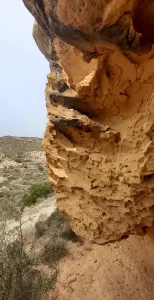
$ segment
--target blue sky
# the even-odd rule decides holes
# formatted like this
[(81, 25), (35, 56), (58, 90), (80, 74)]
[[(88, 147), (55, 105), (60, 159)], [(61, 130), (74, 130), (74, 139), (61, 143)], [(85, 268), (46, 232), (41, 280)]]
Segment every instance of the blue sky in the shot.
[(37, 47), (32, 37), (33, 18), (32, 17), (23, 4), (22, 0), (10, 1), (2, 1), (0, 15), (0, 136), (4, 135), (42, 137), (44, 132), (47, 120), (46, 117), (46, 110), (44, 94), (47, 73), (49, 73), (49, 68), (48, 63)]

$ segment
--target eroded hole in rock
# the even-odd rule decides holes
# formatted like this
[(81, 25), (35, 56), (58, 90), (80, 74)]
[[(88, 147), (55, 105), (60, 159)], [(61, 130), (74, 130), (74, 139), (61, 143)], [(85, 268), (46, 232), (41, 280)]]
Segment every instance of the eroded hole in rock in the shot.
[(152, 211), (153, 209), (154, 211), (154, 205), (153, 205), (150, 207)]
[(129, 235), (123, 235), (121, 239), (122, 240), (130, 238), (129, 237)]
[(87, 128), (84, 129), (84, 132), (90, 133), (91, 131), (91, 129), (87, 127)]
[(154, 180), (154, 173), (146, 175), (143, 177), (143, 179), (146, 183), (147, 182), (153, 180)]
[(128, 208), (132, 206), (132, 202), (133, 201), (129, 200), (128, 201), (124, 203), (125, 208)]
[(142, 229), (143, 229), (143, 233), (145, 233), (146, 235), (148, 228), (147, 226), (143, 226)]
[(154, 43), (154, 29), (153, 31), (154, 25), (154, 1), (152, 0), (148, 0), (144, 1), (140, 0), (137, 2), (139, 2), (138, 6), (136, 10), (135, 16), (134, 23), (135, 30), (139, 33), (143, 34), (142, 35), (140, 42), (141, 49), (142, 53), (148, 52), (151, 48), (153, 43)]
[(115, 142), (116, 144), (120, 143), (121, 139), (120, 133), (118, 133), (115, 137)]

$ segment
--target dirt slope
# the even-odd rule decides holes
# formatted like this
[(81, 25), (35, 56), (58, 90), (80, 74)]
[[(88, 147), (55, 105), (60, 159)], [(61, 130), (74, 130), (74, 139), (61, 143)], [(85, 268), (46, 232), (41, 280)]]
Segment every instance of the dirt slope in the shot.
[(55, 291), (49, 294), (49, 300), (96, 300), (154, 300), (154, 256), (153, 252), (154, 246), (154, 232), (145, 237), (130, 237), (126, 240), (112, 244), (103, 246), (95, 245), (85, 245), (84, 247), (70, 246), (71, 256), (60, 262), (59, 269), (59, 275)]

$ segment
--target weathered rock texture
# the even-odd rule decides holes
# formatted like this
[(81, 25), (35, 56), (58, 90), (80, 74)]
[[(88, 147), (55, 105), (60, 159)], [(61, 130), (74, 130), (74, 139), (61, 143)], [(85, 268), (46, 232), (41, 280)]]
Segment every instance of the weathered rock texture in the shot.
[(147, 228), (153, 226), (154, 216), (154, 50), (153, 46), (154, 40), (154, 0), (56, 0), (24, 0), (25, 4), (36, 19), (33, 35), (38, 46), (50, 63), (51, 70), (46, 88), (46, 98), (49, 121), (46, 130), (43, 144), (46, 152), (49, 177), (57, 193), (57, 203), (59, 208), (69, 219), (73, 230), (79, 235), (101, 244), (117, 240), (132, 234), (144, 234)]

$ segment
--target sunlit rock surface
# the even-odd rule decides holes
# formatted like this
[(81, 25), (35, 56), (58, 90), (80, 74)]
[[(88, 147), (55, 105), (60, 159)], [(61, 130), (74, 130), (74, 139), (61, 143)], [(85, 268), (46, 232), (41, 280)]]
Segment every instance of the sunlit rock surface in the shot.
[(57, 193), (57, 205), (61, 212), (67, 216), (74, 231), (82, 237), (101, 244), (121, 239), (133, 234), (144, 234), (153, 225), (154, 217), (154, 64), (154, 33), (153, 29), (154, 17), (154, 1), (144, 0), (106, 0), (102, 1), (86, 0), (81, 1), (65, 0), (24, 0), (25, 4), (36, 20), (33, 30), (33, 36), (38, 46), (49, 62), (51, 70), (46, 88), (46, 99), (49, 121), (45, 133), (43, 145), (46, 151), (49, 178)]

